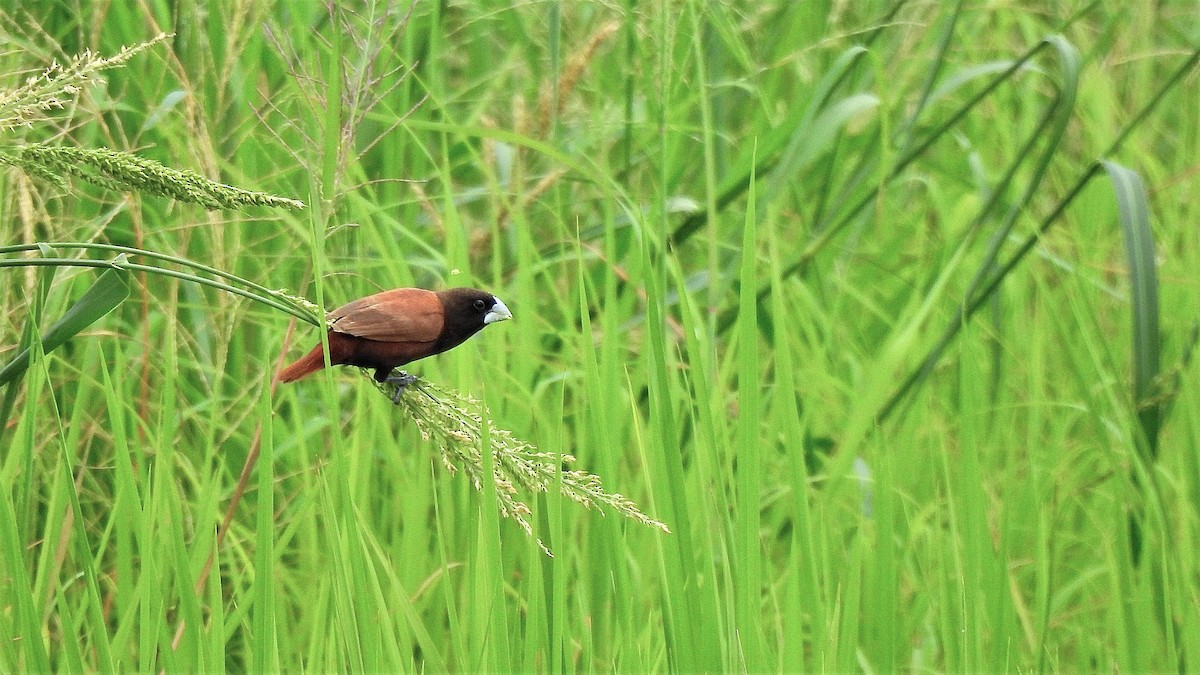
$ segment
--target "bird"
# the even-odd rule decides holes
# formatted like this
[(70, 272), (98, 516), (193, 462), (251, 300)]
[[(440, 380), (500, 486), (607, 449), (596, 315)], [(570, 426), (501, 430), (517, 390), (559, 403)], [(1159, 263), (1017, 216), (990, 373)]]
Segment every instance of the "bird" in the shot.
[[(511, 311), (499, 298), (488, 292), (472, 288), (456, 288), (437, 292), (418, 288), (397, 288), (367, 296), (338, 307), (327, 314), (330, 364), (354, 366), (374, 370), (374, 378), (377, 382), (398, 384), (401, 390), (415, 379), (406, 374), (391, 376), (394, 369), (414, 361), (444, 352), (461, 344), (489, 324), (513, 318)], [(322, 346), (320, 342), (305, 355), (278, 372), (277, 381), (293, 382), (326, 367)]]

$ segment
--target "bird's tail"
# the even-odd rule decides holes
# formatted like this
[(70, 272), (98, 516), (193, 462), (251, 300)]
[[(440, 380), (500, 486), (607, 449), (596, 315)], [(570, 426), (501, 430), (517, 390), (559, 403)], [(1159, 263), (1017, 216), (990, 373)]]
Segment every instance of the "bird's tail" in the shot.
[(319, 342), (312, 350), (298, 360), (279, 371), (276, 377), (277, 382), (290, 382), (298, 380), (324, 367), (324, 357), (322, 347)]

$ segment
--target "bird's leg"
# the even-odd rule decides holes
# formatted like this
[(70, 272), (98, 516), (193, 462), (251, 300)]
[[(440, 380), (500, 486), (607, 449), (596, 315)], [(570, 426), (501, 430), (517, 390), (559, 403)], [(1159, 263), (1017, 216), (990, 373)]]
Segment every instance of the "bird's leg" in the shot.
[(418, 381), (417, 377), (401, 370), (392, 370), (382, 382), (386, 384), (392, 384), (396, 386), (396, 391), (392, 397), (393, 403), (398, 405), (401, 397), (406, 387), (413, 384)]

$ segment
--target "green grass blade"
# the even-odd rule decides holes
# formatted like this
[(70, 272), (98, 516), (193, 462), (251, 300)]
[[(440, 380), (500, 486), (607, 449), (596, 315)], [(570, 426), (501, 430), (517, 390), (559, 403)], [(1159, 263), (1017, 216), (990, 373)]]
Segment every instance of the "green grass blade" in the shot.
[(10, 576), (3, 586), (5, 590), (2, 596), (5, 606), (11, 608), (0, 621), (10, 630), (5, 634), (16, 639), (5, 639), (4, 651), (7, 655), (6, 662), (15, 669), (22, 666), (30, 672), (51, 672), (50, 663), (38, 618), (39, 611), (36, 607), (24, 556), (24, 545), (19, 538), (20, 529), (18, 525), (10, 495), (6, 492), (0, 499), (0, 545), (3, 549), (3, 559)]
[[(275, 452), (273, 440), (273, 424), (263, 424), (259, 455), (254, 470), (258, 472), (255, 535), (254, 539), (253, 622), (254, 645), (251, 651), (255, 672), (265, 673), (278, 671), (277, 654), (277, 620), (275, 614), (275, 601), (276, 590), (274, 569), (276, 564), (275, 543), (276, 536), (274, 491), (275, 487)], [(270, 396), (263, 396), (260, 400), (260, 420), (270, 420)]]
[(748, 193), (749, 202), (743, 227), (738, 326), (738, 425), (736, 453), (737, 489), (737, 526), (736, 607), (739, 654), (743, 660), (740, 666), (746, 672), (762, 672), (767, 668), (761, 631), (761, 611), (762, 546), (760, 540), (761, 466), (759, 431), (762, 424), (760, 416), (760, 377), (758, 303), (756, 293), (758, 282), (756, 188), (756, 180), (752, 173)]
[[(102, 273), (84, 295), (69, 308), (64, 315), (43, 334), (41, 340), (43, 353), (49, 353), (106, 315), (129, 296), (129, 289), (124, 273), (117, 270), (109, 269)], [(28, 368), (30, 357), (30, 349), (25, 349), (0, 370), (0, 386), (5, 385), (21, 375)]]
[(1154, 238), (1146, 189), (1141, 177), (1135, 172), (1115, 162), (1104, 159), (1101, 163), (1109, 178), (1118, 204), (1118, 219), (1125, 247), (1130, 284), (1133, 330), (1132, 356), (1133, 374), (1133, 397), (1142, 434), (1151, 462), (1157, 457), (1161, 422), (1158, 385), (1160, 371), (1161, 337), (1159, 299), (1159, 284), (1157, 279)]

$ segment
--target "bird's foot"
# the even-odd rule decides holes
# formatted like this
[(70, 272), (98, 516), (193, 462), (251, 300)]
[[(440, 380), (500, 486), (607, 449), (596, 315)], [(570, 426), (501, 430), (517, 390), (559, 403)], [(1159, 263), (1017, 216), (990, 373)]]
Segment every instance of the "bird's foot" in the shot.
[(399, 401), (405, 390), (405, 388), (417, 382), (419, 378), (404, 371), (393, 370), (383, 381), (383, 383), (395, 385), (396, 390), (392, 397), (393, 403), (398, 405)]

